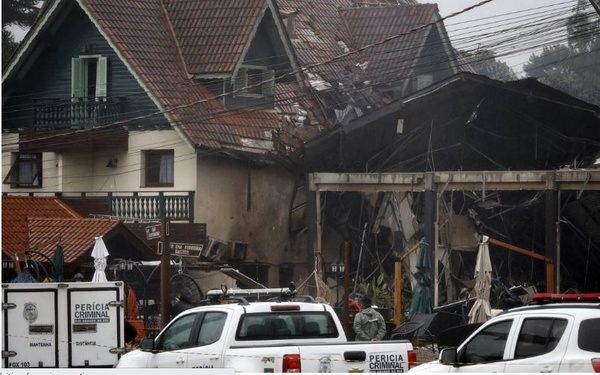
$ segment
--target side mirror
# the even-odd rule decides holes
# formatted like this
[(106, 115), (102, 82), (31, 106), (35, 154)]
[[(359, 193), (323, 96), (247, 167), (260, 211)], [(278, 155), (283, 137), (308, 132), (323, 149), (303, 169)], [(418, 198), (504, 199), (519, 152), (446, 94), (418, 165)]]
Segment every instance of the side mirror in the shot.
[(153, 351), (154, 349), (154, 339), (150, 338), (145, 338), (140, 342), (139, 348), (143, 351)]
[(446, 348), (448, 349), (444, 349), (440, 352), (439, 361), (440, 363), (446, 365), (458, 366), (457, 352), (456, 348)]

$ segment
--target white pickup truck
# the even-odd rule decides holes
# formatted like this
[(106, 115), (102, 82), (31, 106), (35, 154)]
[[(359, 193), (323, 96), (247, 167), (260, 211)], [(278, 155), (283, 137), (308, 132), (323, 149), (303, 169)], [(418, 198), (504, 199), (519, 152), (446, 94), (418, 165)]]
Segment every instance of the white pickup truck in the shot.
[(243, 302), (235, 304), (219, 304), (192, 308), (180, 314), (165, 327), (155, 339), (144, 339), (140, 344), (141, 349), (126, 354), (119, 361), (116, 367), (131, 367), (144, 368), (157, 367), (180, 368), (232, 368), (238, 372), (406, 372), (416, 361), (416, 355), (409, 341), (358, 342), (348, 342), (340, 322), (330, 305), (302, 302), (263, 302), (251, 303)]

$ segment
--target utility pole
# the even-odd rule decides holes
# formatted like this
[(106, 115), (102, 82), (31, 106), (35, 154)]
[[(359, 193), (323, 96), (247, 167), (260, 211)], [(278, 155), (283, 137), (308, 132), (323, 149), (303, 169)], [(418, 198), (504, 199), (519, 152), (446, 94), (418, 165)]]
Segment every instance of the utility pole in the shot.
[(161, 233), (162, 251), (161, 258), (160, 281), (160, 296), (161, 304), (160, 308), (161, 318), (161, 328), (164, 328), (170, 320), (171, 306), (171, 300), (170, 281), (171, 277), (170, 258), (171, 253), (169, 237), (169, 220), (166, 216), (166, 207), (164, 193), (160, 191), (159, 196), (159, 212), (161, 223)]

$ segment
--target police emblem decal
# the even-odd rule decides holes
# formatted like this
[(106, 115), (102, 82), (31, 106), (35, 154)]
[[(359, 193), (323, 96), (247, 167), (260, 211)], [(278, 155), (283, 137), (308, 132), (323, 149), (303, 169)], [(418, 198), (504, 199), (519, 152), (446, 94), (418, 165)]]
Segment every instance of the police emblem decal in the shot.
[(26, 302), (24, 305), (23, 315), (24, 319), (30, 323), (34, 323), (38, 316), (37, 304), (32, 302)]

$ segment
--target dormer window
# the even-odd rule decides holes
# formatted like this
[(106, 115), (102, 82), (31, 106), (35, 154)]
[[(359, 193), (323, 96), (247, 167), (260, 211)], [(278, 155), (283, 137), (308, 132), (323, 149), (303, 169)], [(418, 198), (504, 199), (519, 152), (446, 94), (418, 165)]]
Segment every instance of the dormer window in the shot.
[(254, 66), (244, 65), (239, 69), (234, 81), (235, 96), (260, 98), (269, 96), (273, 96), (274, 78), (274, 72), (273, 70), (263, 66)]

